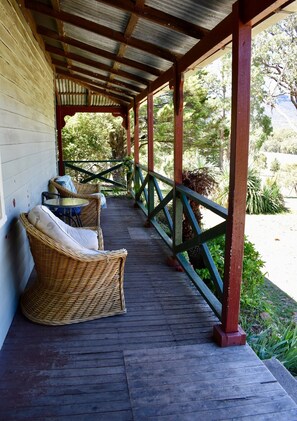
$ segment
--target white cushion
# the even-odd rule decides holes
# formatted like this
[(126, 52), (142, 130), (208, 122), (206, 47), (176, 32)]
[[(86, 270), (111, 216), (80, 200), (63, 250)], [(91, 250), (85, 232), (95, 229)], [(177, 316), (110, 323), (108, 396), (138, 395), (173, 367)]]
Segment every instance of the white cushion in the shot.
[(98, 250), (98, 238), (96, 232), (92, 230), (71, 227), (55, 216), (46, 206), (38, 205), (31, 210), (28, 215), (28, 218), (32, 225), (51, 238), (76, 251), (79, 251), (86, 254), (99, 254), (103, 252)]

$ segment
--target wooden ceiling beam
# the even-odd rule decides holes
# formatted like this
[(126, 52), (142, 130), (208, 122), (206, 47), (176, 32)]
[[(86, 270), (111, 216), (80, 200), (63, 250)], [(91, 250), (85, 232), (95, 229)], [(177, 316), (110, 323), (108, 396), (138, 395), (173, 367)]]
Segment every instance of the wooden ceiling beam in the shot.
[(58, 70), (57, 75), (59, 75), (63, 79), (71, 80), (80, 85), (94, 92), (96, 92), (113, 100), (123, 105), (127, 105), (129, 102), (129, 100), (125, 100), (122, 96), (114, 94), (110, 94), (106, 92), (106, 90), (101, 89), (94, 85), (87, 82), (83, 81), (78, 78), (77, 78), (70, 74), (66, 75), (62, 73), (60, 74)]
[[(94, 79), (96, 79), (107, 82), (110, 82), (110, 79), (107, 77), (98, 73), (89, 71), (89, 70), (79, 67), (80, 66), (68, 65), (66, 62), (62, 61), (52, 58), (52, 63), (54, 66), (58, 66), (67, 69), (72, 70), (83, 75), (86, 75), (91, 77)], [(133, 92), (137, 93), (141, 92), (141, 88), (135, 86), (124, 82), (113, 79), (112, 84), (115, 85), (119, 86)]]
[(143, 78), (132, 74), (125, 71), (112, 69), (111, 67), (102, 63), (81, 56), (73, 53), (68, 53), (56, 47), (46, 44), (45, 43), (45, 48), (47, 52), (64, 57), (69, 58), (73, 60), (90, 66), (99, 69), (103, 70), (107, 72), (113, 73), (124, 78), (138, 82), (146, 86), (149, 84), (149, 80)]
[(161, 74), (160, 70), (154, 67), (125, 58), (101, 49), (90, 45), (67, 36), (58, 34), (58, 33), (47, 28), (42, 26), (37, 26), (37, 33), (48, 38), (56, 40), (66, 44), (74, 46), (83, 50), (111, 60), (116, 61), (127, 66), (138, 69), (157, 76)]
[[(136, 26), (138, 21), (138, 17), (134, 14), (132, 13), (129, 20), (124, 33), (124, 36), (127, 40), (131, 37)], [(126, 51), (127, 45), (128, 44), (120, 44), (120, 46), (118, 50), (117, 57), (124, 57)], [(139, 7), (143, 7), (144, 3), (145, 0), (136, 0), (136, 5)], [(121, 64), (117, 61), (115, 61), (113, 65), (113, 69), (119, 69)], [(115, 77), (112, 73), (110, 77), (111, 82)]]
[(126, 39), (122, 33), (76, 15), (61, 11), (57, 11), (35, 0), (25, 0), (25, 6), (29, 9), (42, 14), (68, 23), (94, 33), (115, 41), (126, 44), (142, 51), (159, 57), (171, 62), (177, 62), (175, 61), (182, 56), (180, 54), (176, 54), (168, 50), (150, 43), (134, 38)]
[(114, 87), (107, 87), (107, 86), (96, 81), (77, 74), (73, 73), (68, 70), (63, 69), (59, 68), (56, 68), (56, 73), (60, 75), (71, 76), (76, 79), (82, 82), (85, 82), (91, 85), (93, 85), (99, 88), (100, 89), (104, 89), (111, 92), (116, 94), (118, 93), (126, 97), (131, 101), (134, 97), (133, 95), (121, 90), (121, 89)]
[(158, 10), (146, 5), (143, 7), (138, 7), (135, 3), (130, 0), (129, 1), (123, 0), (119, 0), (112, 2), (109, 0), (96, 0), (97, 2), (106, 4), (109, 6), (128, 12), (132, 13), (139, 18), (145, 19), (162, 26), (172, 30), (177, 31), (185, 35), (190, 36), (197, 39), (202, 39), (210, 31), (192, 23), (171, 15), (160, 10)]
[(289, 5), (295, 1), (293, 0), (263, 0), (259, 1), (241, 0), (239, 1), (240, 15), (243, 23), (247, 23), (251, 22), (252, 25), (254, 25), (271, 15), (280, 9)]

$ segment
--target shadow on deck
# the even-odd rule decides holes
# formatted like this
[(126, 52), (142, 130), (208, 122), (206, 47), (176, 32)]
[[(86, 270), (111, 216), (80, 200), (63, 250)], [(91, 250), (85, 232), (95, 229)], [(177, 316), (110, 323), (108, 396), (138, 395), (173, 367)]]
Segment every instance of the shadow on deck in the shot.
[(268, 370), (248, 346), (221, 349), (212, 342), (212, 327), (217, 321), (209, 307), (190, 284), (185, 274), (175, 271), (165, 264), (169, 251), (153, 229), (143, 228), (144, 216), (140, 210), (135, 210), (130, 199), (109, 199), (108, 206), (102, 213), (102, 224), (106, 249), (127, 248), (128, 252), (125, 274), (125, 291), (127, 314), (74, 325), (53, 327), (34, 324), (17, 313), (0, 355), (0, 420), (107, 420), (168, 420), (172, 421), (237, 419), (276, 420), (297, 420), (297, 407)]

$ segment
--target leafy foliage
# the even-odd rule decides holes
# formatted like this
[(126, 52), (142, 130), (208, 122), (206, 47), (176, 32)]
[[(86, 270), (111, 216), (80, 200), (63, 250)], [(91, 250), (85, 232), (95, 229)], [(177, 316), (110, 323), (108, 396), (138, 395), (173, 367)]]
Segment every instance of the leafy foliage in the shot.
[[(248, 171), (246, 205), (246, 212), (249, 214), (275, 214), (288, 211), (285, 206), (284, 199), (276, 180), (267, 180), (265, 185), (262, 187), (261, 179), (257, 171), (251, 166)], [(227, 206), (229, 183), (229, 172), (226, 168), (222, 173), (218, 181), (218, 188), (215, 195), (215, 200), (220, 204)]]
[(97, 160), (122, 157), (126, 155), (124, 142), (125, 138), (125, 131), (121, 125), (122, 119), (112, 117), (110, 114), (82, 113), (78, 113), (67, 119), (66, 126), (62, 130), (64, 159), (67, 160)]
[[(258, 293), (260, 288), (264, 281), (264, 276), (262, 271), (264, 264), (259, 254), (256, 250), (254, 245), (245, 238), (244, 247), (243, 272), (242, 277), (241, 305), (245, 307), (256, 307), (259, 303), (259, 297)], [(224, 264), (225, 242), (225, 236), (220, 236), (213, 240), (212, 240), (207, 244), (216, 266), (222, 278), (224, 275)], [(206, 268), (197, 270), (198, 275), (204, 280), (210, 280), (210, 275), (208, 269)]]
[(280, 95), (288, 94), (294, 106), (297, 110), (297, 69), (296, 65), (297, 47), (297, 14), (291, 14), (288, 18), (283, 20), (264, 31), (255, 38), (254, 45), (254, 55), (253, 64), (256, 68), (270, 79), (271, 83), (269, 87), (270, 103), (273, 107), (275, 99)]
[(290, 325), (285, 325), (274, 323), (259, 334), (250, 334), (248, 340), (254, 350), (261, 359), (268, 359), (274, 357), (278, 359), (293, 375), (297, 376), (297, 326), (293, 321)]
[(268, 152), (272, 152), (290, 154), (297, 154), (297, 134), (295, 131), (288, 129), (279, 129), (274, 131), (273, 135), (268, 138), (265, 142), (263, 146), (264, 150)]
[(287, 210), (285, 206), (284, 199), (280, 191), (280, 187), (278, 185), (275, 180), (270, 181), (269, 179), (266, 184), (265, 184), (263, 188), (262, 193), (263, 206), (262, 213), (267, 214), (275, 214), (283, 212), (286, 212)]

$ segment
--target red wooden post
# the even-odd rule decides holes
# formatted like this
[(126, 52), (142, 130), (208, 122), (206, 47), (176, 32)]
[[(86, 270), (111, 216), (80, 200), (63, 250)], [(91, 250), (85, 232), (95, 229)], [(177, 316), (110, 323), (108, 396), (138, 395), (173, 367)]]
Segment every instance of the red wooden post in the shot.
[(134, 108), (134, 160), (135, 164), (138, 164), (139, 162), (139, 103), (135, 103)]
[(182, 184), (182, 169), (183, 147), (183, 82), (184, 84), (183, 74), (179, 73), (176, 70), (174, 85), (174, 179), (175, 183)]
[(128, 110), (127, 113), (127, 126), (126, 130), (127, 136), (127, 155), (130, 156), (131, 154), (131, 139), (130, 122), (130, 114)]
[[(178, 184), (182, 184), (182, 172), (183, 150), (183, 81), (184, 83), (183, 76), (175, 66), (174, 85), (174, 98), (173, 96), (174, 104), (174, 201), (173, 212), (174, 216), (173, 220), (174, 228), (173, 233), (174, 247), (182, 243), (182, 239), (183, 235), (182, 231), (183, 211), (183, 206), (179, 197), (177, 196), (175, 186)], [(178, 267), (177, 262), (176, 263), (176, 267)]]
[(153, 129), (153, 109), (154, 105), (153, 100), (153, 95), (151, 92), (147, 97), (147, 126), (148, 146), (148, 170), (153, 172), (154, 168), (154, 160)]
[(249, 139), (250, 105), (250, 73), (251, 51), (251, 25), (241, 23), (239, 4), (235, 3), (233, 7), (233, 21), (234, 25), (233, 34), (232, 61), (232, 112), (231, 135), (230, 175), (229, 196), (229, 201), (226, 238), (224, 285), (222, 308), (222, 324), (214, 327), (214, 337), (221, 346), (240, 345), (245, 344), (246, 335), (238, 325), (240, 304), (240, 292), (242, 272), (245, 215), (246, 211), (246, 201)]
[[(148, 146), (148, 171), (154, 171), (154, 151), (153, 136), (154, 120), (153, 122), (154, 116), (154, 104), (153, 95), (151, 92), (147, 97), (147, 124)], [(146, 225), (149, 226), (149, 221), (150, 219), (149, 214), (153, 211), (154, 207), (154, 186), (153, 179), (149, 174), (148, 185), (148, 220)]]
[(57, 134), (58, 154), (58, 159), (59, 165), (58, 167), (59, 175), (64, 175), (63, 151), (62, 134), (62, 129), (64, 125), (63, 122), (63, 118), (62, 113), (61, 106), (57, 105), (56, 110), (56, 120)]

